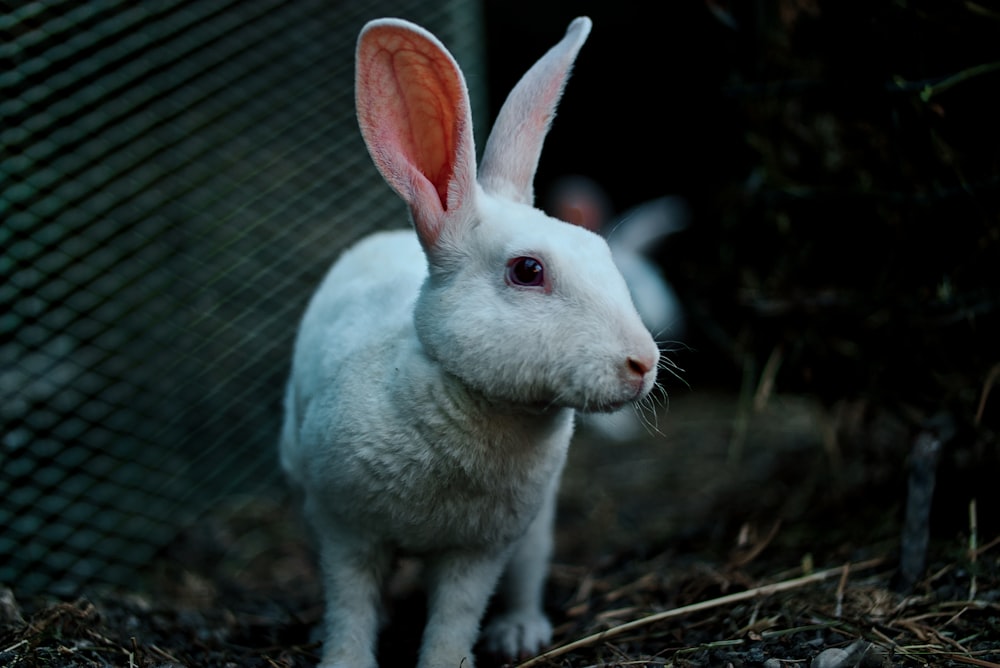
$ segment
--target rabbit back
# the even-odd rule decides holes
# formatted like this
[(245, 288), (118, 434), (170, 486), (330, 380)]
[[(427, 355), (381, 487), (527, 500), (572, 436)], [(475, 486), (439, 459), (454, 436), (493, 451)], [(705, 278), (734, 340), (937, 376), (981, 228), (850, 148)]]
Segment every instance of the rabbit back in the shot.
[[(280, 445), (281, 464), (292, 481), (303, 485), (308, 470), (303, 461), (308, 455), (301, 451), (303, 421), (310, 403), (337, 389), (345, 361), (356, 355), (367, 354), (366, 348), (373, 347), (376, 352), (391, 349), (407, 337), (407, 324), (412, 322), (412, 307), (426, 272), (426, 260), (414, 234), (406, 229), (369, 235), (345, 251), (327, 273), (311, 299), (300, 324), (293, 353), (292, 369), (285, 392), (285, 419)], [(379, 345), (374, 345), (373, 338), (380, 338)], [(335, 401), (336, 397), (326, 397), (327, 402)]]

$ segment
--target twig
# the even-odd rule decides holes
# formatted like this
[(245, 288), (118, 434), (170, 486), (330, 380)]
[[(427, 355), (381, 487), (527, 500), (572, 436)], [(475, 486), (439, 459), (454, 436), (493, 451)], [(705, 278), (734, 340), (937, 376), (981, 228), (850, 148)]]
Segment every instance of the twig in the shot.
[(976, 550), (976, 556), (980, 555), (986, 552), (1000, 544), (1000, 535), (999, 535), (981, 547)]
[(944, 657), (953, 661), (978, 666), (985, 668), (1000, 668), (1000, 664), (975, 658), (970, 656), (966, 656), (954, 654), (943, 654)]
[(745, 354), (743, 362), (743, 369), (742, 380), (738, 403), (727, 452), (728, 463), (732, 465), (739, 463), (747, 436), (749, 425), (749, 415), (753, 401), (751, 396), (753, 392), (752, 387), (755, 368), (753, 357)]
[(977, 560), (978, 528), (978, 517), (976, 499), (972, 498), (969, 503), (969, 520), (970, 530), (968, 556), (970, 561), (971, 566), (970, 571), (969, 600), (975, 600), (977, 592), (977, 582), (975, 565)]
[(918, 655), (913, 651), (916, 649), (927, 649), (934, 650), (933, 646), (905, 646), (898, 643), (876, 627), (872, 627), (870, 631), (874, 636), (880, 639), (883, 643), (894, 651), (927, 666), (928, 662), (920, 659)]
[(987, 8), (982, 6), (976, 2), (972, 2), (967, 0), (964, 4), (967, 10), (976, 15), (995, 20), (1000, 20), (1000, 14), (994, 12)]
[(843, 568), (836, 592), (836, 599), (835, 616), (838, 620), (842, 617), (844, 597), (848, 578), (850, 573), (849, 564), (846, 564)]
[(768, 358), (762, 371), (761, 376), (753, 401), (753, 407), (755, 412), (760, 412), (764, 410), (773, 391), (777, 374), (782, 362), (783, 356), (783, 349), (779, 343), (772, 351)]
[[(735, 567), (741, 567), (746, 565), (753, 561), (773, 540), (777, 535), (781, 525), (781, 520), (779, 519), (774, 522), (766, 535), (760, 539), (743, 554), (733, 559), (731, 565)], [(744, 534), (741, 528), (741, 536)]]
[(968, 609), (969, 611), (969, 606), (963, 606), (960, 610), (949, 617), (939, 628), (945, 628), (951, 625), (955, 621), (959, 619)]
[(884, 563), (884, 557), (820, 571), (801, 577), (761, 586), (755, 588), (657, 613), (624, 623), (555, 648), (519, 664), (516, 668), (528, 668), (575, 650), (595, 644), (638, 628), (666, 620), (762, 596), (766, 596), (816, 583), (840, 575), (846, 567), (853, 571), (869, 569)]
[(987, 399), (992, 388), (1000, 375), (1000, 362), (992, 367), (988, 373), (984, 383), (976, 413), (974, 420), (974, 424), (978, 426), (982, 419)]
[(173, 663), (181, 664), (182, 662), (176, 657), (169, 652), (161, 648), (154, 644), (150, 644), (146, 646), (149, 650), (167, 660)]
[(28, 644), (28, 639), (23, 639), (13, 645), (1, 650), (0, 651), (0, 655), (11, 653), (21, 647)]
[(974, 77), (1000, 70), (1000, 62), (995, 62), (991, 63), (985, 63), (965, 69), (934, 84), (925, 86), (921, 92), (920, 97), (923, 102), (927, 102), (934, 96), (945, 91), (958, 84), (966, 81)]

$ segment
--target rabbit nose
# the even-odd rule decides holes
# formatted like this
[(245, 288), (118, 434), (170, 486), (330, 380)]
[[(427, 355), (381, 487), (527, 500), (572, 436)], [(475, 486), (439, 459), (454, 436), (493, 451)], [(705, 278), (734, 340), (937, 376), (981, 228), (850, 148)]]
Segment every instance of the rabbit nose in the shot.
[(643, 379), (651, 370), (655, 369), (658, 360), (652, 356), (629, 356), (626, 362), (629, 372)]

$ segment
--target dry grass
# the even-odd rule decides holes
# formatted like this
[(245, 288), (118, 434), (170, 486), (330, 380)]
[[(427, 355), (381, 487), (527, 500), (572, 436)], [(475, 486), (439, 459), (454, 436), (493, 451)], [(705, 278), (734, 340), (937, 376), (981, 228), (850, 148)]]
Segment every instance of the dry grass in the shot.
[[(751, 546), (726, 563), (664, 552), (646, 559), (622, 557), (596, 568), (558, 563), (553, 569), (550, 603), (557, 628), (554, 648), (517, 664), (518, 668), (618, 666), (744, 666), (832, 668), (854, 666), (1000, 666), (1000, 537), (972, 549), (955, 551), (951, 561), (940, 562), (909, 596), (892, 591), (893, 561), (888, 554), (824, 569), (812, 569), (807, 558), (790, 571), (754, 574), (772, 565), (745, 556), (760, 546)], [(321, 612), (318, 602), (230, 583), (211, 583), (189, 573), (187, 584), (158, 599), (150, 594), (99, 593), (69, 601), (33, 600), (21, 605), (8, 588), (0, 597), (0, 665), (29, 668), (74, 667), (262, 666), (286, 668), (315, 665), (319, 646), (308, 637)], [(411, 625), (398, 623), (386, 629), (383, 649), (392, 665), (407, 665), (418, 639)], [(395, 602), (399, 614), (420, 606), (419, 594)]]

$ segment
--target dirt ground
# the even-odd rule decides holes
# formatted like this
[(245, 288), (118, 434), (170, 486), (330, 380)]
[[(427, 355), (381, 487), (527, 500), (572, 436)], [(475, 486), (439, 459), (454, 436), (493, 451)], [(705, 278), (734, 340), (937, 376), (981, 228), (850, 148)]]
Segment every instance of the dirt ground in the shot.
[[(927, 568), (911, 589), (899, 592), (898, 575), (907, 450), (914, 438), (901, 419), (875, 413), (863, 404), (826, 405), (801, 397), (680, 388), (657, 415), (660, 433), (617, 442), (590, 423), (581, 426), (564, 480), (557, 553), (546, 599), (557, 632), (548, 654), (524, 660), (519, 666), (764, 666), (1000, 666), (1000, 542), (994, 528), (992, 499), (948, 505), (936, 500)], [(323, 611), (307, 535), (288, 499), (271, 496), (241, 499), (203, 519), (153, 566), (147, 586), (131, 591), (89, 590), (72, 599), (19, 599), (16, 590), (0, 589), (0, 664), (6, 666), (281, 667), (314, 666), (320, 653), (312, 633)], [(391, 621), (382, 634), (382, 665), (412, 665), (418, 644), (424, 604), (418, 587), (403, 577), (390, 596)], [(941, 468), (939, 492), (954, 489)]]

